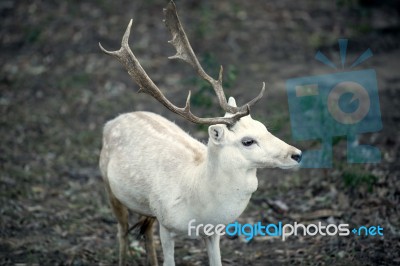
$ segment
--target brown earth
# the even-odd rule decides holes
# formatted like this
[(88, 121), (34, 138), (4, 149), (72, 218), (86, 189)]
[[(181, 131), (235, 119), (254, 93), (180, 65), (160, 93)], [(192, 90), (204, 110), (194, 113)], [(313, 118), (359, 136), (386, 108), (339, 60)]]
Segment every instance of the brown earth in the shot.
[[(192, 125), (168, 111), (149, 96), (135, 93), (138, 88), (115, 60), (101, 53), (98, 47), (99, 40), (106, 48), (117, 49), (129, 18), (134, 18), (134, 27), (130, 42), (133, 49), (151, 77), (178, 106), (184, 103), (187, 89), (193, 89), (193, 111), (202, 116), (221, 114), (209, 89), (184, 63), (166, 60), (175, 50), (166, 42), (170, 37), (162, 22), (162, 10), (167, 1), (3, 1), (0, 5), (1, 20), (0, 133), (1, 139), (0, 166), (1, 208), (0, 231), (0, 264), (76, 265), (117, 264), (116, 222), (108, 205), (97, 164), (101, 143), (102, 124), (119, 114), (136, 110), (147, 110), (159, 113), (174, 121), (197, 138), (206, 141), (206, 128)], [(262, 81), (267, 81), (267, 95), (252, 111), (254, 117), (264, 122), (275, 135), (303, 149), (310, 147), (311, 143), (296, 143), (292, 141), (285, 83), (288, 78), (333, 73), (331, 69), (314, 60), (315, 51), (320, 50), (338, 62), (337, 38), (349, 38), (349, 60), (353, 60), (369, 47), (375, 55), (357, 69), (372, 68), (377, 72), (383, 128), (380, 132), (365, 134), (359, 141), (378, 147), (382, 153), (382, 161), (377, 164), (346, 164), (346, 138), (336, 138), (334, 149), (335, 159), (333, 169), (303, 169), (291, 171), (265, 169), (258, 172), (259, 187), (246, 210), (239, 218), (239, 222), (294, 223), (348, 223), (351, 227), (365, 225), (381, 225), (384, 229), (384, 236), (291, 237), (284, 242), (278, 238), (257, 237), (248, 243), (240, 237), (235, 239), (222, 238), (221, 246), (224, 265), (309, 265), (400, 265), (400, 194), (399, 163), (400, 79), (399, 4), (395, 1), (308, 1), (190, 1), (176, 1), (182, 20), (194, 48), (207, 71), (216, 76), (219, 64), (225, 66), (225, 85), (227, 94), (235, 96), (240, 104), (249, 100), (257, 93)], [(176, 265), (207, 265), (207, 257), (202, 241), (179, 239), (176, 244)], [(131, 245), (129, 263), (144, 265), (143, 243), (130, 236)], [(163, 260), (158, 244), (159, 261)]]

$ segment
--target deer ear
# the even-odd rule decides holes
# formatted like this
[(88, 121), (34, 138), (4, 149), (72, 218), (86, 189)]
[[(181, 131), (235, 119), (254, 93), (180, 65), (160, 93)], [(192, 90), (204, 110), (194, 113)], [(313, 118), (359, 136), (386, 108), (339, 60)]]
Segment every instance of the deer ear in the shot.
[[(235, 99), (233, 97), (229, 97), (228, 104), (229, 106), (233, 107), (237, 107)], [(234, 115), (228, 112), (226, 112), (224, 116), (225, 117), (231, 117)]]
[(210, 140), (215, 144), (218, 145), (222, 143), (224, 139), (224, 126), (222, 125), (212, 125), (208, 127), (209, 136)]
[(233, 97), (229, 97), (228, 104), (229, 105), (233, 107), (237, 107), (237, 105), (235, 99)]

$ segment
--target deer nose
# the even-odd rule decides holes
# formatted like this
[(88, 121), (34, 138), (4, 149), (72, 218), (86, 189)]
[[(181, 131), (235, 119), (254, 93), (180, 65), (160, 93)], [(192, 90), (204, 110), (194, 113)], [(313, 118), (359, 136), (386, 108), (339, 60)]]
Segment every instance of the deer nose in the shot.
[(302, 158), (302, 153), (300, 152), (299, 154), (295, 154), (291, 155), (291, 158), (297, 162), (300, 163), (300, 162)]

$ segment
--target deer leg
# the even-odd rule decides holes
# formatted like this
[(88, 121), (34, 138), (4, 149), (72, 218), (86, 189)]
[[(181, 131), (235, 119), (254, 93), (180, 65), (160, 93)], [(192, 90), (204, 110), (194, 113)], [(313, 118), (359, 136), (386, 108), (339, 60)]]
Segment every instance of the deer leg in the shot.
[(217, 234), (215, 234), (204, 239), (209, 259), (209, 265), (212, 266), (222, 266), (221, 259), (219, 241), (220, 243), (220, 236)]
[(166, 266), (175, 266), (174, 255), (174, 241), (173, 234), (166, 228), (160, 223), (160, 238), (162, 246), (164, 258), (164, 262), (163, 265)]
[(129, 216), (128, 209), (111, 193), (109, 193), (109, 196), (112, 209), (118, 221), (118, 229), (119, 251), (119, 266), (124, 266), (126, 262), (127, 239), (128, 237), (128, 214)]
[(153, 239), (153, 225), (154, 221), (153, 219), (146, 229), (144, 236), (145, 236), (145, 243), (147, 258), (147, 264), (153, 266), (158, 266), (158, 264), (156, 252)]

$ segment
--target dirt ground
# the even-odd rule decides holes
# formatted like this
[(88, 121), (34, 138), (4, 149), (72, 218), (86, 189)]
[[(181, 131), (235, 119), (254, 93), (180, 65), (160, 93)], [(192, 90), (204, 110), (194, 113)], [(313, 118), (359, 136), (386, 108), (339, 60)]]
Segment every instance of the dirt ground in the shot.
[[(222, 114), (210, 89), (184, 63), (166, 59), (175, 52), (167, 42), (170, 37), (162, 22), (162, 10), (167, 1), (1, 1), (0, 6), (1, 19), (0, 130), (0, 200), (1, 204), (0, 235), (0, 265), (117, 265), (116, 222), (108, 205), (98, 167), (102, 128), (105, 122), (121, 113), (137, 110), (154, 111), (172, 120), (198, 139), (206, 141), (206, 128), (193, 125), (169, 112), (149, 96), (135, 93), (137, 89), (123, 68), (112, 58), (101, 53), (98, 42), (108, 49), (117, 49), (129, 19), (134, 19), (131, 47), (155, 82), (175, 104), (183, 106), (188, 88), (193, 90), (193, 111), (202, 116)], [(221, 238), (223, 265), (400, 265), (400, 167), (399, 160), (400, 84), (400, 32), (399, 3), (393, 0), (379, 1), (298, 1), (177, 1), (178, 10), (193, 47), (206, 70), (216, 77), (220, 63), (225, 67), (225, 93), (235, 96), (240, 105), (256, 95), (264, 80), (267, 85), (267, 94), (252, 111), (253, 116), (264, 123), (278, 137), (304, 150), (314, 144), (292, 141), (285, 82), (289, 78), (332, 73), (333, 70), (313, 58), (319, 49), (335, 62), (339, 62), (337, 38), (349, 38), (348, 59), (353, 60), (369, 47), (375, 55), (356, 69), (376, 69), (383, 126), (381, 131), (362, 135), (360, 142), (378, 147), (382, 154), (382, 162), (375, 164), (346, 164), (346, 138), (335, 138), (333, 169), (258, 170), (259, 186), (246, 210), (239, 218), (239, 222), (292, 223), (349, 223), (350, 227), (379, 225), (384, 228), (384, 236), (303, 236), (291, 237), (285, 241), (275, 237), (258, 237), (247, 243), (241, 236), (235, 239)], [(179, 239), (176, 244), (176, 265), (208, 265), (204, 244), (200, 240)], [(130, 235), (129, 264), (144, 265), (145, 258), (143, 243)], [(159, 262), (163, 258), (157, 235)]]

